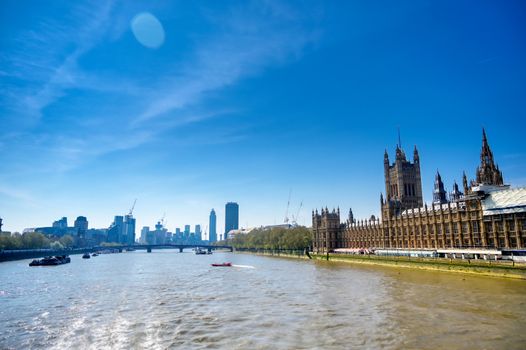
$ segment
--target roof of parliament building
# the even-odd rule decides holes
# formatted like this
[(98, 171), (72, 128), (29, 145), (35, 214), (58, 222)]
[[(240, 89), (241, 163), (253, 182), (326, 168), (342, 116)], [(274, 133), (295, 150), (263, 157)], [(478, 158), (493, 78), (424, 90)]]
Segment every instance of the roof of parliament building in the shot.
[(522, 212), (526, 212), (526, 187), (522, 187), (520, 188), (510, 188), (499, 190), (489, 191), (487, 197), (482, 201), (483, 215), (491, 215), (508, 214)]

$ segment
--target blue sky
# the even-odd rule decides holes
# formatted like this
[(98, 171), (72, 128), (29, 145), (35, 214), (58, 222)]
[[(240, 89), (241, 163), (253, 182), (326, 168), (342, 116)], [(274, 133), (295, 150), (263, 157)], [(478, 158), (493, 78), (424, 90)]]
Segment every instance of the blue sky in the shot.
[[(225, 202), (239, 202), (241, 226), (280, 223), (284, 218), (288, 194), (292, 190), (290, 211), (295, 216), (302, 201), (298, 222), (309, 225), (312, 208), (340, 206), (346, 212), (350, 206), (360, 219), (379, 213), (379, 196), (383, 188), (383, 151), (387, 148), (392, 158), (400, 126), (403, 146), (408, 154), (418, 144), (422, 165), (424, 198), (430, 201), (434, 174), (439, 169), (449, 191), (454, 180), (460, 181), (463, 169), (472, 177), (479, 160), (482, 125), (487, 129), (489, 141), (507, 184), (526, 186), (526, 149), (524, 141), (526, 126), (526, 7), (523, 1), (289, 1), (144, 1), (50, 2), (5, 0), (0, 11), (0, 214), (5, 220), (5, 230), (21, 230), (26, 227), (45, 226), (60, 217), (86, 215), (92, 227), (108, 227), (114, 215), (126, 213), (136, 197), (137, 226), (152, 225), (166, 213), (168, 228), (199, 224), (206, 228), (211, 207), (217, 210), (219, 233), (223, 231)], [(144, 12), (157, 18), (162, 31), (149, 21), (132, 24)]]

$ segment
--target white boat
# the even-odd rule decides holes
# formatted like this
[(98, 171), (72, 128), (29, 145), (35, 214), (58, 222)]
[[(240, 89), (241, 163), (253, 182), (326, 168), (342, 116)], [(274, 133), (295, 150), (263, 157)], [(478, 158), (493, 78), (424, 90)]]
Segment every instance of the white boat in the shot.
[(198, 255), (206, 255), (207, 253), (207, 251), (198, 247), (195, 250), (195, 254)]

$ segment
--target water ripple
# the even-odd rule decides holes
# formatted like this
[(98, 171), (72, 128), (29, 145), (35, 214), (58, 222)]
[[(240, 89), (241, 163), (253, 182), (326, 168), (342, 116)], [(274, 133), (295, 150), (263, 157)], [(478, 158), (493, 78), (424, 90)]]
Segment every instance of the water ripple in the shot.
[[(0, 293), (0, 348), (63, 349), (269, 349), (337, 349), (360, 348), (370, 349), (429, 348), (517, 348), (526, 341), (522, 327), (526, 322), (526, 291), (524, 282), (451, 275), (442, 273), (404, 270), (403, 275), (390, 268), (356, 267), (345, 265), (218, 253), (211, 256), (198, 256), (167, 251), (148, 253), (139, 252), (107, 255), (85, 261), (74, 255), (71, 264), (46, 269), (32, 268), (21, 262), (1, 263), (0, 279), (3, 283)], [(210, 262), (229, 261), (240, 267), (218, 269), (210, 267)]]

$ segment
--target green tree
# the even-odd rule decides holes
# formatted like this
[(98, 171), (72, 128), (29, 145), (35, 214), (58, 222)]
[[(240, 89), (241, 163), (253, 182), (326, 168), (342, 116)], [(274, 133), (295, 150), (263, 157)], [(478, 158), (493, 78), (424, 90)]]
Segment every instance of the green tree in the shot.
[(21, 236), (22, 246), (21, 248), (26, 249), (33, 249), (48, 248), (50, 243), (50, 240), (44, 235), (40, 233), (36, 232), (28, 232), (26, 233), (25, 233)]
[(59, 241), (55, 241), (50, 244), (50, 248), (53, 249), (57, 250), (64, 249), (64, 247)]
[(310, 246), (312, 242), (312, 237), (311, 232), (308, 228), (300, 226), (301, 227), (288, 228), (256, 229), (246, 234), (237, 234), (230, 242), (230, 244), (237, 248), (254, 248), (277, 249), (303, 249)]
[(74, 244), (74, 238), (70, 235), (65, 235), (59, 239), (60, 244), (65, 247), (72, 247)]

